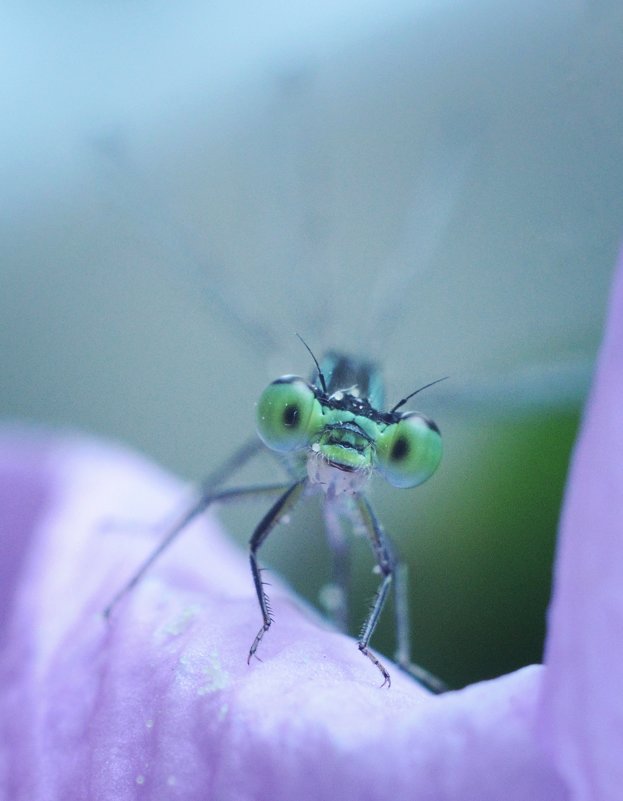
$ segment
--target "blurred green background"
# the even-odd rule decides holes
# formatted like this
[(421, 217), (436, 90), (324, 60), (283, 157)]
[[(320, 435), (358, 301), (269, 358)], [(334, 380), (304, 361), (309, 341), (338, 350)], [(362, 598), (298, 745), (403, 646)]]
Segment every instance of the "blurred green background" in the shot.
[[(4, 4), (0, 40), (5, 81), (0, 149), (0, 414), (7, 419), (32, 420), (85, 430), (139, 449), (189, 480), (199, 480), (253, 432), (254, 402), (266, 383), (284, 372), (308, 375), (311, 361), (293, 333), (300, 332), (317, 354), (330, 347), (369, 355), (384, 365), (390, 402), (445, 374), (451, 379), (418, 396), (418, 408), (437, 420), (444, 436), (445, 459), (436, 477), (418, 490), (393, 490), (376, 481), (370, 493), (382, 520), (410, 565), (414, 657), (456, 686), (541, 659), (558, 516), (570, 454), (596, 353), (622, 227), (623, 10), (607, 2), (351, 2), (254, 4), (144, 2), (87, 7), (72, 2)], [(265, 559), (314, 603), (328, 574), (328, 558), (316, 510), (306, 506), (266, 544)], [(375, 583), (366, 543), (354, 543), (353, 630), (360, 624)], [(254, 507), (224, 515), (233, 536), (244, 544), (262, 511)], [(392, 651), (389, 614), (372, 642), (382, 650)], [(273, 480), (277, 467), (267, 458), (244, 475)]]

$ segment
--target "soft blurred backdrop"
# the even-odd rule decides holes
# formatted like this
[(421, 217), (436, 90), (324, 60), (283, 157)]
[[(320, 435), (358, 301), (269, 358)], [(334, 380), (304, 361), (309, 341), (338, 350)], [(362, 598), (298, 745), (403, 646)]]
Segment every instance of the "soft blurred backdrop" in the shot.
[[(444, 434), (445, 460), (429, 484), (411, 491), (372, 486), (372, 498), (386, 527), (410, 564), (414, 656), (455, 686), (518, 667), (541, 658), (556, 527), (567, 467), (600, 336), (611, 272), (623, 228), (623, 7), (615, 2), (337, 0), (315, 2), (148, 2), (94, 4), (7, 1), (0, 12), (1, 109), (0, 144), (0, 413), (5, 419), (72, 427), (128, 444), (191, 481), (199, 480), (253, 432), (254, 402), (266, 383), (284, 372), (308, 375), (311, 361), (294, 334), (299, 331), (318, 355), (329, 346), (366, 354), (383, 363), (392, 402), (441, 375), (451, 379), (417, 396), (417, 408), (435, 418)], [(270, 538), (263, 557), (314, 603), (327, 576), (328, 558), (313, 504)], [(362, 618), (375, 582), (366, 543), (356, 542), (353, 629)], [(262, 508), (224, 514), (232, 535), (244, 544)], [(387, 613), (372, 644), (391, 652), (391, 619)], [(277, 468), (268, 458), (244, 474), (273, 481)]]

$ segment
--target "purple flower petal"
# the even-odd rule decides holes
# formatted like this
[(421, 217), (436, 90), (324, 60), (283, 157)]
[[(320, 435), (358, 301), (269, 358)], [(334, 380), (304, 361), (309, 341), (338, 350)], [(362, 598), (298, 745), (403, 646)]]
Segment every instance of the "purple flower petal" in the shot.
[[(0, 473), (10, 471), (11, 482), (0, 482), (0, 652), (3, 646), (13, 599), (16, 590), (22, 564), (26, 558), (37, 518), (46, 508), (50, 501), (50, 485), (49, 479), (40, 468), (45, 459), (45, 449), (41, 442), (34, 439), (26, 440), (22, 437), (11, 448), (10, 444), (7, 451), (0, 451)], [(19, 459), (14, 459), (14, 449), (19, 449)]]
[(108, 625), (100, 611), (153, 544), (145, 534), (105, 531), (100, 523), (111, 516), (159, 520), (179, 499), (179, 486), (133, 456), (84, 440), (64, 440), (42, 445), (39, 462), (14, 439), (3, 439), (2, 483), (9, 491), (23, 481), (27, 465), (33, 488), (43, 486), (54, 501), (37, 515), (27, 507), (7, 522), (31, 521), (29, 556), (18, 565), (6, 647), (1, 664), (2, 787), (13, 801), (63, 800), (194, 799), (358, 799), (479, 799), (560, 799), (563, 795), (532, 736), (543, 670), (536, 667), (436, 698), (394, 669), (392, 690), (379, 689), (377, 671), (359, 654), (353, 641), (327, 628), (319, 618), (276, 584), (271, 590), (278, 620), (263, 644), (262, 661), (246, 665), (247, 650), (260, 621), (246, 560), (207, 519), (185, 534), (120, 606)]
[(549, 617), (550, 634), (546, 652), (547, 675), (544, 686), (544, 732), (556, 765), (572, 790), (575, 801), (623, 798), (623, 398), (623, 258), (614, 283), (606, 333), (599, 360), (593, 389), (579, 440), (576, 446), (562, 517), (561, 538), (555, 574), (555, 593)]
[(436, 698), (394, 670), (392, 691), (378, 689), (378, 677), (350, 639), (336, 633), (277, 584), (272, 593), (279, 621), (262, 645), (263, 662), (246, 666), (247, 650), (260, 622), (246, 559), (220, 533), (214, 521), (203, 520), (185, 534), (126, 599), (108, 625), (100, 612), (152, 546), (152, 538), (139, 533), (105, 531), (106, 518), (161, 519), (180, 497), (179, 485), (134, 456), (90, 441), (69, 438), (37, 442), (6, 434), (0, 441), (2, 600), (0, 679), (0, 788), (11, 801), (163, 799), (272, 799), (420, 799), (424, 801), (618, 799), (623, 782), (620, 754), (623, 746), (623, 673), (618, 665), (623, 653), (623, 267), (616, 281), (609, 326), (599, 364), (596, 383), (575, 457), (565, 504), (545, 670), (535, 667)]

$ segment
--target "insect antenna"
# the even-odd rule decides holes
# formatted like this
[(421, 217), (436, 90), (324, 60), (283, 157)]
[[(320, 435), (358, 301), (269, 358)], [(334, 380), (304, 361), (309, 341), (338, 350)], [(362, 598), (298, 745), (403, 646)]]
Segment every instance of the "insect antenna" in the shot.
[(322, 389), (325, 394), (328, 394), (325, 378), (321, 369), (318, 361), (311, 349), (305, 341), (300, 334), (296, 333), (296, 335), (302, 343), (309, 353), (313, 360), (318, 372), (318, 377), (321, 384)]
[(423, 386), (419, 388), (402, 399), (390, 410), (390, 414), (393, 413), (402, 406), (409, 400), (414, 396), (420, 392), (432, 386), (448, 379), (450, 377), (445, 375), (445, 377), (438, 379)]

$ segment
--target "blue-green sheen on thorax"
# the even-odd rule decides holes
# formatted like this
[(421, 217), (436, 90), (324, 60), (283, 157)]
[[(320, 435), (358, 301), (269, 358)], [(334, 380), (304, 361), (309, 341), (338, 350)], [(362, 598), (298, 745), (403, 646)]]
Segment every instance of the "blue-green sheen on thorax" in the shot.
[[(326, 380), (328, 393), (332, 394), (350, 387), (356, 387), (360, 396), (368, 399), (370, 405), (376, 409), (382, 409), (385, 401), (384, 381), (380, 370), (375, 362), (359, 360), (337, 352), (329, 351), (320, 362), (320, 368)], [(319, 380), (317, 371), (311, 380), (313, 384)]]

